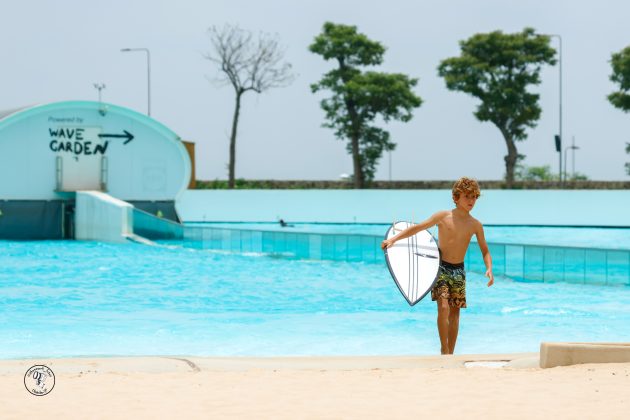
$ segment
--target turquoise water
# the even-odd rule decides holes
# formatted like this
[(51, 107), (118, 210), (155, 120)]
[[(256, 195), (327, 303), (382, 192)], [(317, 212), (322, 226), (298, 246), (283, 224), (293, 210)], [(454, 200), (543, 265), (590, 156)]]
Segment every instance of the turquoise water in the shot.
[[(384, 264), (334, 261), (311, 261), (268, 256), (256, 253), (236, 254), (171, 245), (152, 247), (135, 244), (112, 244), (66, 241), (17, 242), (0, 241), (0, 306), (0, 358), (49, 356), (178, 354), (231, 356), (240, 355), (361, 355), (436, 354), (439, 349), (435, 320), (435, 303), (425, 300), (410, 308), (397, 290)], [(468, 285), (469, 308), (463, 311), (457, 353), (488, 353), (537, 351), (541, 341), (630, 341), (630, 287), (558, 283), (526, 283), (498, 277), (495, 287), (487, 288), (481, 275), (470, 273)]]

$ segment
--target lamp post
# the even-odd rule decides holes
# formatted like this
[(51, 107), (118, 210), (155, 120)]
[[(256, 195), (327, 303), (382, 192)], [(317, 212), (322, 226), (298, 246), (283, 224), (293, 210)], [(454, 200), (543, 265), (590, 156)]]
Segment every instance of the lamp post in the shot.
[(572, 172), (574, 179), (575, 177), (575, 150), (579, 149), (579, 147), (575, 146), (575, 136), (572, 136)]
[(568, 150), (572, 150), (572, 172), (574, 179), (575, 177), (575, 150), (579, 150), (579, 146), (575, 146), (574, 142), (575, 138), (573, 136), (573, 143), (572, 145), (565, 148), (564, 153), (564, 164), (565, 162), (564, 171), (564, 178), (566, 182), (567, 177), (567, 173), (566, 169), (567, 165), (567, 152)]
[[(561, 144), (563, 139), (562, 134), (563, 125), (562, 110), (562, 37), (557, 34), (549, 34), (548, 36), (551, 38), (557, 38), (559, 42), (559, 136), (560, 146), (558, 150), (559, 152), (559, 180), (562, 185), (562, 161)], [(566, 164), (566, 158), (565, 160), (565, 166)]]
[(101, 91), (106, 88), (106, 85), (103, 83), (95, 83), (93, 84), (94, 88), (98, 90), (98, 97), (99, 103), (102, 102), (102, 96)]
[[(567, 163), (567, 152), (568, 150), (572, 150), (574, 151), (579, 149), (579, 147), (577, 146), (572, 145), (565, 148), (564, 155), (564, 160), (565, 164), (564, 171), (564, 180), (566, 183), (567, 177), (567, 173), (566, 169)], [(574, 163), (574, 153), (573, 156), (573, 176), (575, 176)]]
[(129, 52), (142, 51), (146, 52), (147, 58), (147, 75), (148, 95), (148, 116), (151, 116), (151, 92), (150, 69), (150, 53), (149, 49), (145, 48), (125, 48), (120, 50), (122, 52)]

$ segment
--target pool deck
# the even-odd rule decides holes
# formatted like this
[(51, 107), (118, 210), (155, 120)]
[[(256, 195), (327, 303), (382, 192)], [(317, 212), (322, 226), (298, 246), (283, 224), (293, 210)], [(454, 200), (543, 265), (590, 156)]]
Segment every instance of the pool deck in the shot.
[[(537, 367), (538, 353), (484, 355), (363, 357), (278, 357), (262, 358), (240, 357), (121, 357), (0, 360), (0, 404), (4, 418), (26, 418), (35, 413), (46, 413), (46, 418), (227, 418), (320, 419), (324, 418), (399, 419), (438, 413), (442, 416), (486, 419), (499, 418), (596, 418), (619, 419), (626, 418), (630, 405), (630, 363), (587, 364), (543, 369)], [(34, 364), (46, 364), (55, 373), (55, 386), (49, 394), (35, 397), (25, 390), (24, 373)], [(507, 362), (506, 366), (498, 368), (492, 362)], [(465, 362), (477, 362), (474, 368)]]
[(550, 343), (542, 342), (540, 353), (523, 353), (419, 356), (307, 356), (285, 357), (221, 357), (167, 356), (103, 357), (0, 360), (0, 371), (7, 373), (18, 373), (26, 370), (34, 364), (42, 364), (52, 368), (55, 372), (67, 374), (81, 374), (85, 372), (98, 372), (105, 373), (122, 372), (162, 373), (173, 372), (231, 371), (264, 370), (318, 370), (323, 368), (328, 370), (405, 369), (456, 369), (470, 367), (489, 367), (515, 369), (531, 369), (594, 363), (630, 363), (630, 343)]
[(55, 373), (78, 374), (89, 372), (111, 373), (120, 371), (149, 373), (223, 371), (244, 371), (253, 369), (272, 370), (284, 369), (295, 370), (318, 370), (324, 368), (328, 370), (403, 369), (427, 368), (432, 369), (453, 369), (465, 367), (467, 362), (506, 362), (508, 367), (538, 368), (539, 353), (513, 353), (508, 354), (459, 355), (433, 356), (353, 356), (247, 357), (205, 357), (183, 356), (157, 356), (82, 358), (23, 359), (11, 360), (0, 360), (0, 371), (6, 373), (15, 373), (24, 372), (33, 364), (42, 364), (51, 368)]

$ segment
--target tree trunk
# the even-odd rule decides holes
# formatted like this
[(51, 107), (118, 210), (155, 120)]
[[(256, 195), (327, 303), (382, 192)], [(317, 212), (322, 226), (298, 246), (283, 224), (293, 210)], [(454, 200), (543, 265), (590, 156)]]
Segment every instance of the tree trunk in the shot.
[(359, 149), (360, 131), (359, 129), (360, 123), (353, 101), (350, 99), (346, 98), (346, 105), (351, 122), (352, 131), (350, 140), (351, 142), (354, 176), (354, 186), (356, 189), (360, 189), (364, 188), (364, 183), (361, 158)]
[[(350, 137), (352, 153), (353, 167), (354, 173), (353, 177), (354, 181), (354, 186), (356, 189), (360, 189), (364, 188), (364, 183), (361, 158), (359, 149), (360, 129), (359, 131), (360, 124), (359, 117), (356, 110), (355, 105), (351, 97), (346, 94), (344, 97), (344, 101), (351, 121), (351, 130), (352, 132)], [(351, 79), (346, 72), (347, 68), (343, 59), (338, 57), (339, 64), (339, 68), (341, 72), (341, 78), (344, 84), (348, 84)]]
[(230, 138), (229, 159), (229, 165), (228, 188), (232, 190), (235, 186), (235, 148), (238, 122), (240, 110), (240, 104), (241, 96), (243, 92), (237, 91), (236, 94), (236, 100), (234, 112), (233, 119), (231, 134)]
[(353, 133), (351, 140), (352, 148), (352, 152), (354, 172), (354, 185), (356, 189), (363, 189), (364, 185), (363, 175), (359, 150), (359, 137), (358, 133)]
[(513, 139), (509, 132), (503, 129), (501, 131), (504, 137), (508, 150), (508, 154), (504, 158), (506, 165), (506, 188), (512, 188), (514, 183), (514, 174), (518, 157), (517, 149)]

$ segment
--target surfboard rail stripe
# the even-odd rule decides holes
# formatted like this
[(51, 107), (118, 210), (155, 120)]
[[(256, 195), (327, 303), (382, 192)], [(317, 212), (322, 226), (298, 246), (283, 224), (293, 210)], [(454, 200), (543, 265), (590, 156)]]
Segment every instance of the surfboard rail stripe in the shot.
[(412, 255), (412, 259), (414, 263), (414, 270), (412, 273), (412, 275), (414, 279), (414, 288), (412, 297), (415, 301), (415, 297), (416, 295), (417, 297), (419, 284), (418, 283), (418, 277), (417, 262), (418, 262), (417, 258), (413, 258), (415, 251), (417, 247), (417, 239), (415, 235), (412, 238), (412, 242), (413, 246), (409, 249), (409, 251)]
[[(415, 246), (420, 249), (431, 250), (435, 251), (436, 249), (436, 247), (434, 246), (430, 246), (419, 244)], [(400, 247), (400, 248), (404, 247), (408, 247), (408, 245), (403, 244), (399, 243), (402, 241), (398, 241), (395, 243), (389, 248), (396, 248)]]
[(414, 252), (415, 255), (421, 257), (435, 259), (439, 259), (439, 256), (437, 255), (432, 255), (416, 252)]

